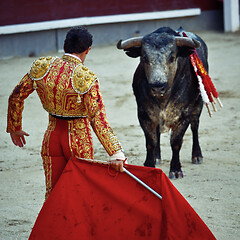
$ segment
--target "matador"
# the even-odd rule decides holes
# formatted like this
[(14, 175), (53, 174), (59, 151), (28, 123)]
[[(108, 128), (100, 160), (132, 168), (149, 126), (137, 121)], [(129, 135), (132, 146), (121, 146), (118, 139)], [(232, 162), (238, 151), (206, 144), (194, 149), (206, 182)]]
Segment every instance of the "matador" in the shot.
[[(68, 32), (64, 45), (65, 54), (61, 58), (55, 57), (41, 57), (34, 61), (29, 72), (22, 79), (12, 92), (9, 98), (7, 125), (7, 130), (11, 135), (13, 142), (20, 147), (25, 144), (24, 135), (29, 135), (22, 130), (22, 113), (24, 105), (24, 101), (32, 92), (36, 90), (43, 107), (49, 114), (49, 123), (43, 139), (41, 155), (42, 156), (46, 182), (46, 199), (60, 176), (64, 168), (71, 156), (87, 159), (93, 159), (94, 155), (91, 131), (91, 127), (101, 143), (111, 158), (113, 167), (117, 170), (122, 171), (122, 161), (117, 161), (125, 159), (122, 148), (107, 119), (103, 100), (99, 85), (99, 81), (96, 75), (83, 64), (83, 63), (92, 43), (92, 36), (85, 28), (79, 27), (74, 27)], [(21, 132), (20, 136), (15, 134)]]

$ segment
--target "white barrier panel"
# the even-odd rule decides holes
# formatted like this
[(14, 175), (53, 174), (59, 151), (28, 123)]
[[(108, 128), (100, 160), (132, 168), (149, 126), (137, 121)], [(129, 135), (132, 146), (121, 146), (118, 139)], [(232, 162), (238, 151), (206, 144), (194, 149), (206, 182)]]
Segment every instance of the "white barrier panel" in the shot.
[(227, 32), (234, 32), (238, 30), (239, 30), (239, 0), (225, 0), (223, 1), (224, 5), (224, 31)]
[(94, 17), (86, 17), (69, 19), (50, 21), (39, 22), (33, 23), (21, 24), (2, 26), (0, 28), (0, 35), (7, 34), (11, 34), (28, 32), (48, 30), (55, 29), (67, 28), (75, 26), (80, 26), (94, 25), (111, 23), (132, 22), (137, 21), (154, 20), (174, 18), (183, 17), (196, 16), (201, 14), (200, 8), (195, 8), (191, 9), (187, 9), (177, 10), (166, 11), (152, 12), (144, 13), (128, 14), (114, 15)]

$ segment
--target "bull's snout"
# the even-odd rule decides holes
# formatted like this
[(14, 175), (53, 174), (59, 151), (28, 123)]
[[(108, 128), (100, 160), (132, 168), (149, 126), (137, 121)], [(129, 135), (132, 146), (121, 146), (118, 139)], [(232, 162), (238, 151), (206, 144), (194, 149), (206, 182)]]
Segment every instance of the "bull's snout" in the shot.
[(168, 89), (167, 83), (166, 85), (158, 86), (151, 86), (150, 90), (153, 96), (161, 96), (161, 97), (165, 95), (167, 93)]

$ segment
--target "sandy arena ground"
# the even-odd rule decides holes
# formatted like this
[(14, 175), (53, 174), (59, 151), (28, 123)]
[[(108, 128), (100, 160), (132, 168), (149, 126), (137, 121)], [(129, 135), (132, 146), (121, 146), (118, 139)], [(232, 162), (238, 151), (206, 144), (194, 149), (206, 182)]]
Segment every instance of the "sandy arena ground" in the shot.
[[(200, 216), (219, 240), (240, 240), (240, 189), (239, 184), (240, 162), (239, 158), (240, 152), (240, 106), (239, 102), (240, 96), (239, 78), (240, 74), (240, 33), (229, 34), (205, 32), (199, 33), (209, 46), (209, 53), (210, 75), (220, 95), (224, 108), (222, 109), (217, 105), (218, 111), (210, 119), (205, 106), (201, 117), (200, 128), (200, 142), (204, 158), (203, 165), (192, 165), (191, 160), (191, 147), (192, 143), (190, 129), (186, 133), (181, 153), (181, 159), (184, 175), (183, 179), (171, 181), (177, 188)], [(8, 97), (14, 86), (28, 70), (34, 58), (25, 57), (0, 61), (1, 84), (0, 93), (0, 101), (1, 105), (0, 112), (0, 132), (1, 136), (0, 143), (0, 179), (1, 183), (0, 200), (0, 239), (5, 240), (27, 239), (32, 227), (44, 201), (45, 185), (44, 175), (40, 153), (42, 137), (46, 128), (48, 119), (47, 114), (42, 108), (36, 93), (30, 95), (25, 104), (23, 129), (31, 135), (27, 139), (27, 145), (21, 149), (16, 147), (11, 143), (9, 135), (5, 132), (6, 126), (7, 103)], [(117, 50), (115, 46), (101, 47), (93, 47), (85, 63), (91, 69), (99, 76), (108, 118), (113, 128), (124, 148), (130, 164), (142, 165), (145, 159), (145, 140), (137, 119), (135, 99), (133, 95), (131, 86), (133, 73), (139, 60), (129, 58), (121, 51)], [(171, 152), (169, 142), (169, 132), (161, 136), (162, 162), (160, 168), (168, 175)], [(107, 154), (98, 141), (94, 138), (96, 154), (94, 158), (104, 160), (108, 158)], [(57, 52), (50, 55), (62, 55)]]

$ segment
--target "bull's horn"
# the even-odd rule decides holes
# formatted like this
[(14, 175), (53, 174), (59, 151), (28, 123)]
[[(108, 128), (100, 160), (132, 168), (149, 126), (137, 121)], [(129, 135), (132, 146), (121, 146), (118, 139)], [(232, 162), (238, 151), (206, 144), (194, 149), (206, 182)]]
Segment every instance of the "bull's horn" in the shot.
[(175, 38), (176, 40), (177, 47), (178, 46), (180, 47), (185, 46), (193, 48), (199, 48), (201, 45), (202, 44), (198, 41), (192, 38), (186, 37), (177, 37)]
[(117, 44), (117, 48), (120, 49), (125, 49), (133, 47), (140, 47), (142, 43), (142, 38), (144, 37), (133, 37), (135, 38), (131, 38), (124, 41), (120, 40), (119, 41)]

